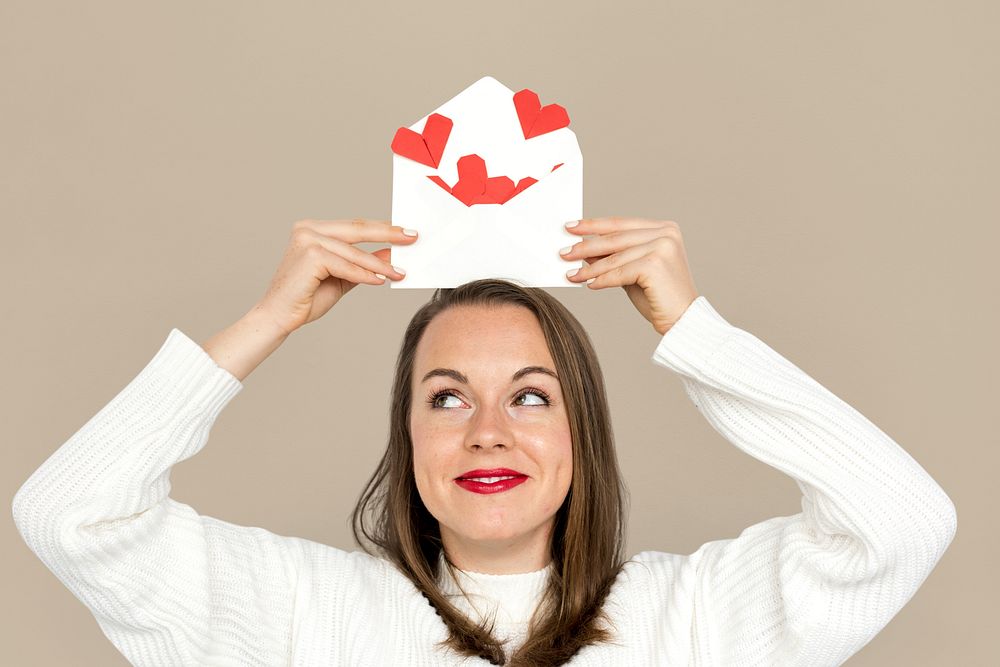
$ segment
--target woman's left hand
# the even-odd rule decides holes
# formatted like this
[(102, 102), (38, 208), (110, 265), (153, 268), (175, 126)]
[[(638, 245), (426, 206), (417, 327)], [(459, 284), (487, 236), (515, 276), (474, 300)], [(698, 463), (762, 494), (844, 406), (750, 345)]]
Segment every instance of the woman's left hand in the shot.
[(657, 221), (632, 218), (606, 217), (581, 220), (566, 231), (583, 236), (596, 235), (570, 246), (569, 252), (560, 255), (567, 260), (585, 260), (586, 264), (576, 273), (568, 277), (571, 282), (588, 281), (587, 288), (596, 289), (620, 285), (635, 306), (660, 335), (664, 335), (698, 296), (688, 265), (682, 237), (678, 224), (672, 221)]

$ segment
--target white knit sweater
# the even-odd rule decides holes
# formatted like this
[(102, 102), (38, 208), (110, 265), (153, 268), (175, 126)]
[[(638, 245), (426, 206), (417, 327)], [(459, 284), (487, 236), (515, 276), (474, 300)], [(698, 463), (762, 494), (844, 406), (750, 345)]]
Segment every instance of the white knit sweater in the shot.
[[(205, 516), (169, 495), (171, 466), (200, 452), (219, 413), (244, 386), (176, 327), (144, 370), (37, 469), (13, 497), (13, 516), (25, 542), (66, 587), (92, 611), (105, 635), (134, 665), (380, 665), (488, 664), (482, 658), (462, 658), (434, 647), (448, 632), (425, 598), (388, 561)], [(701, 295), (659, 342), (651, 360), (677, 373), (689, 397), (717, 432), (746, 453), (794, 478), (803, 494), (801, 514), (771, 518), (746, 528), (738, 537), (707, 542), (689, 556), (647, 550), (631, 558), (604, 604), (617, 630), (617, 645), (587, 646), (572, 659), (572, 665), (839, 665), (871, 640), (912, 597), (952, 541), (957, 525), (954, 505), (942, 489), (912, 457), (870, 421), (749, 332), (729, 324)], [(498, 634), (518, 643), (548, 575), (549, 569), (509, 576), (463, 573), (464, 585), (482, 596), (467, 612), (498, 611)], [(446, 592), (455, 593), (454, 582), (441, 580)]]

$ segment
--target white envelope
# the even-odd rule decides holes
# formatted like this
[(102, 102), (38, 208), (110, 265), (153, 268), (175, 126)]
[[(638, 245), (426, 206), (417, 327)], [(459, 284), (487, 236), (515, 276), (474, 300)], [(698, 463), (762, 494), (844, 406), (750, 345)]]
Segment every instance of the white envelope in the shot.
[[(454, 121), (437, 169), (400, 155), (393, 154), (392, 224), (417, 230), (420, 236), (410, 245), (391, 245), (391, 263), (407, 270), (404, 280), (390, 282), (391, 288), (422, 288), (453, 287), (479, 278), (503, 278), (528, 287), (582, 287), (566, 278), (567, 270), (583, 267), (583, 260), (565, 261), (558, 250), (582, 239), (563, 228), (567, 221), (582, 219), (582, 156), (575, 134), (567, 126), (526, 140), (513, 101), (514, 91), (487, 75), (433, 111)], [(427, 176), (439, 176), (451, 187), (458, 180), (457, 159), (475, 153), (485, 160), (489, 176), (508, 176), (515, 182), (529, 176), (538, 180), (502, 204), (465, 204)], [(430, 113), (408, 128), (420, 134)]]

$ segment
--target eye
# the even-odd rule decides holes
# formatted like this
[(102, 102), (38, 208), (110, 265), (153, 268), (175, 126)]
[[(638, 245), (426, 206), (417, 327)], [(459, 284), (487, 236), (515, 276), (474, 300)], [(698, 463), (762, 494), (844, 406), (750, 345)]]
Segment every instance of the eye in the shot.
[(442, 390), (432, 393), (428, 398), (428, 402), (432, 408), (440, 408), (444, 406), (438, 404), (438, 399), (449, 397), (458, 399), (450, 390)]
[(542, 399), (544, 402), (540, 404), (536, 403), (529, 405), (549, 405), (551, 401), (546, 393), (538, 389), (533, 388), (529, 388), (522, 391), (514, 400), (516, 402), (521, 399), (533, 395)]
[[(526, 388), (519, 393), (514, 399), (515, 405), (523, 398), (533, 395), (543, 400), (543, 403), (520, 403), (520, 405), (531, 407), (550, 405), (551, 401), (548, 394), (541, 390), (536, 388)], [(437, 402), (446, 397), (457, 398), (451, 389), (445, 389), (434, 392), (428, 396), (427, 402), (432, 408), (437, 409), (444, 407)]]

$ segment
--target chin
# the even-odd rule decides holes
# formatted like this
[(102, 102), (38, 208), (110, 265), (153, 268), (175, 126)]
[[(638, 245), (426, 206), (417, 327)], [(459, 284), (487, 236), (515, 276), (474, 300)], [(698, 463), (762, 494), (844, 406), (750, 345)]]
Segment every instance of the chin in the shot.
[(484, 525), (468, 526), (464, 527), (462, 534), (469, 539), (479, 541), (508, 541), (522, 536), (525, 534), (513, 526), (508, 524), (486, 524)]

